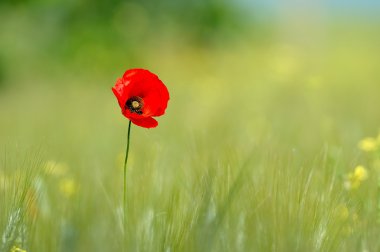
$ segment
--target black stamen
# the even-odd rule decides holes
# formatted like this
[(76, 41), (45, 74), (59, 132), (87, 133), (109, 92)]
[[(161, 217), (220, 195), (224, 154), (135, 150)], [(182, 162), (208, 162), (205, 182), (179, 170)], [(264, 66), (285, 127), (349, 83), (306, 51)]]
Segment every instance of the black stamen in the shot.
[(131, 113), (135, 113), (141, 115), (143, 113), (142, 110), (144, 103), (142, 98), (137, 96), (132, 96), (134, 97), (129, 98), (125, 104), (125, 109), (129, 109)]

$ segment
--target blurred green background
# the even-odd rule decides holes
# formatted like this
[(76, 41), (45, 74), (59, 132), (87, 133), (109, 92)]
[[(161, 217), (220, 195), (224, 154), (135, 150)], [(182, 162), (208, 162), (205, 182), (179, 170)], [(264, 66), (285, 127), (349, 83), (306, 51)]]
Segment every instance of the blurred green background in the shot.
[[(147, 68), (158, 74), (169, 87), (172, 93), (172, 103), (169, 109), (168, 118), (185, 118), (183, 127), (191, 128), (210, 123), (219, 113), (222, 106), (232, 107), (236, 106), (234, 118), (226, 121), (240, 120), (235, 124), (241, 127), (261, 118), (274, 128), (278, 120), (281, 127), (273, 131), (287, 131), (280, 135), (294, 139), (290, 128), (309, 123), (308, 116), (329, 128), (335, 126), (334, 138), (338, 138), (347, 128), (354, 129), (351, 133), (359, 135), (376, 130), (368, 122), (378, 121), (378, 115), (373, 110), (377, 105), (380, 29), (376, 2), (366, 1), (361, 3), (333, 1), (329, 2), (314, 1), (301, 4), (296, 1), (240, 1), (235, 2), (214, 0), (185, 2), (168, 0), (160, 1), (114, 1), (3, 0), (0, 5), (0, 82), (2, 139), (17, 137), (26, 143), (25, 131), (36, 132), (50, 121), (56, 127), (61, 128), (77, 122), (76, 117), (82, 118), (85, 132), (88, 113), (99, 115), (91, 125), (97, 125), (117, 110), (109, 89), (117, 78), (128, 68), (139, 67)], [(65, 137), (69, 133), (64, 130), (59, 135)], [(312, 140), (316, 134), (305, 137)], [(196, 117), (206, 113), (203, 119)], [(341, 118), (342, 125), (335, 124)], [(321, 141), (327, 136), (319, 136)]]
[[(250, 139), (257, 139), (266, 135), (289, 147), (318, 148), (327, 142), (334, 144), (352, 143), (365, 134), (376, 134), (378, 127), (379, 115), (376, 111), (378, 104), (380, 52), (379, 6), (375, 1), (365, 1), (361, 3), (336, 1), (324, 2), (243, 1), (237, 2), (211, 0), (203, 1), (114, 1), (3, 0), (0, 5), (0, 68), (1, 138), (2, 144), (16, 141), (34, 145), (57, 144), (72, 137), (77, 140), (88, 136), (93, 145), (98, 145), (95, 138), (118, 132), (112, 128), (126, 123), (120, 115), (110, 88), (127, 68), (142, 67), (157, 73), (168, 86), (172, 96), (167, 115), (161, 119), (163, 124), (177, 124), (175, 129), (185, 136), (196, 130), (207, 131), (230, 130), (236, 133), (250, 129)], [(107, 135), (103, 141), (109, 141), (116, 136)], [(108, 132), (99, 136), (98, 129)], [(58, 154), (63, 151), (57, 146)]]
[[(358, 226), (352, 237), (341, 234), (340, 226), (332, 221), (335, 209), (346, 196), (343, 186), (345, 175), (359, 163), (372, 163), (357, 149), (357, 143), (366, 136), (377, 136), (380, 124), (380, 14), (380, 5), (374, 1), (256, 1), (198, 0), (194, 1), (56, 0), (0, 0), (0, 153), (5, 153), (1, 163), (6, 169), (24, 166), (3, 160), (22, 160), (29, 151), (41, 153), (42, 163), (57, 163), (75, 183), (76, 198), (64, 201), (54, 178), (45, 183), (51, 190), (50, 200), (57, 209), (49, 214), (41, 213), (40, 226), (31, 247), (38, 251), (51, 251), (61, 243), (61, 251), (89, 251), (106, 251), (109, 239), (114, 250), (120, 249), (120, 237), (113, 237), (113, 232), (120, 233), (115, 220), (122, 193), (122, 160), (126, 141), (127, 121), (121, 114), (111, 88), (126, 69), (140, 67), (155, 72), (167, 86), (171, 96), (166, 114), (158, 119), (160, 125), (154, 129), (132, 128), (130, 172), (128, 179), (131, 219), (137, 229), (130, 244), (131, 252), (146, 243), (145, 251), (154, 251), (156, 245), (167, 251), (212, 251), (207, 245), (209, 236), (218, 228), (222, 230), (214, 248), (218, 251), (247, 251), (248, 247), (268, 252), (276, 244), (279, 251), (330, 251), (338, 247), (345, 251), (356, 251), (357, 244), (371, 244), (375, 252), (380, 246), (376, 236), (380, 226), (371, 223), (378, 200), (376, 178), (368, 189), (372, 194), (365, 193), (344, 202), (361, 202), (347, 206), (367, 222)], [(248, 189), (237, 196), (231, 214), (222, 206), (247, 159), (251, 174), (246, 176)], [(210, 227), (201, 217), (211, 214), (226, 220), (231, 229), (219, 224)], [(257, 237), (239, 246), (234, 243), (242, 222), (247, 235)], [(156, 221), (153, 228), (160, 238), (146, 234), (146, 218)], [(196, 211), (196, 229), (188, 227), (186, 216)], [(4, 211), (0, 223), (4, 228), (8, 216)], [(366, 205), (361, 201), (366, 194), (372, 205)], [(171, 241), (179, 246), (169, 250)], [(287, 197), (278, 196), (287, 191)], [(290, 250), (297, 244), (299, 250)]]

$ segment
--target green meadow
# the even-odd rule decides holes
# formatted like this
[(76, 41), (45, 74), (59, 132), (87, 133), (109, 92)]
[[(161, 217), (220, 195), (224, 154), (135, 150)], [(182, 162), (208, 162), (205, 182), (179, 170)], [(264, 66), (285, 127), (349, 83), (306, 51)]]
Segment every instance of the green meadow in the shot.
[[(0, 252), (108, 251), (380, 251), (380, 98), (380, 41), (379, 24), (349, 19), (330, 20), (316, 41), (307, 42), (290, 40), (275, 29), (276, 23), (244, 27), (236, 35), (223, 30), (209, 37), (195, 33), (174, 22), (160, 23), (162, 31), (153, 29), (155, 18), (149, 19), (141, 6), (133, 5), (132, 21), (126, 25), (133, 35), (123, 32), (123, 16), (118, 11), (110, 23), (80, 22), (69, 28), (51, 21), (40, 3), (35, 9), (27, 5), (3, 5), (0, 10), (0, 179)], [(158, 118), (158, 128), (147, 129), (132, 125), (127, 178), (127, 229), (123, 230), (123, 165), (127, 135), (128, 120), (122, 115), (111, 88), (127, 68), (144, 67), (158, 75), (170, 91), (170, 100), (165, 115)]]

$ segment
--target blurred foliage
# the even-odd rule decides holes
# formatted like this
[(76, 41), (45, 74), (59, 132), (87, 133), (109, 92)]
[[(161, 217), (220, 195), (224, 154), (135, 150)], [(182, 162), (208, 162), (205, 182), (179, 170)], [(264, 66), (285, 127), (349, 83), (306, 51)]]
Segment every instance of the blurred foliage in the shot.
[[(174, 49), (186, 46), (205, 48), (211, 48), (218, 45), (224, 46), (242, 36), (247, 29), (252, 15), (245, 15), (239, 6), (225, 0), (221, 1), (212, 0), (200, 1), (175, 1), (171, 0), (157, 1), (135, 1), (127, 0), (95, 1), (85, 0), (75, 1), (45, 0), (6, 0), (0, 2), (0, 54), (5, 55), (0, 61), (0, 69), (7, 75), (14, 77), (21, 76), (38, 75), (43, 76), (49, 73), (59, 75), (66, 74), (79, 75), (90, 72), (99, 73), (107, 73), (117, 66), (139, 65), (143, 66), (150, 55), (150, 50), (159, 50), (164, 47)], [(1, 67), (1, 61), (6, 62), (7, 68)], [(18, 84), (23, 80), (12, 80)]]
[[(175, 28), (183, 31), (196, 41), (203, 43), (207, 43), (214, 39), (214, 37), (226, 32), (231, 33), (237, 32), (243, 27), (244, 21), (241, 17), (242, 10), (237, 5), (225, 0), (183, 1), (166, 0), (158, 1), (112, 0), (108, 1), (100, 0), (95, 1), (85, 0), (78, 1), (36, 0), (5, 0), (0, 3), (4, 10), (11, 11), (16, 8), (27, 8), (29, 12), (33, 14), (44, 23), (49, 23), (62, 32), (60, 39), (70, 36), (75, 35), (79, 29), (82, 33), (86, 30), (96, 31), (97, 36), (90, 36), (89, 39), (100, 39), (110, 41), (114, 41), (120, 39), (121, 33), (130, 39), (137, 36), (141, 39), (153, 33), (162, 33), (164, 28), (168, 26), (176, 26)], [(143, 30), (145, 34), (140, 34)]]
[(3, 59), (0, 54), (0, 91), (3, 87), (4, 89), (5, 83), (5, 74), (6, 70), (5, 69), (5, 64)]

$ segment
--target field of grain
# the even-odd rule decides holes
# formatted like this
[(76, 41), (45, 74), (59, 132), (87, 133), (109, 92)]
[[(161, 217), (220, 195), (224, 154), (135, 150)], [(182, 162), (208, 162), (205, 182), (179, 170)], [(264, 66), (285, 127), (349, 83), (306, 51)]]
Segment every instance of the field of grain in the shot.
[[(1, 17), (0, 62), (0, 251), (8, 252), (95, 251), (308, 251), (378, 251), (380, 226), (380, 72), (380, 41), (379, 26), (372, 23), (334, 22), (325, 27), (324, 39), (313, 43), (301, 43), (273, 35), (260, 39), (246, 31), (242, 37), (200, 45), (182, 41), (184, 33), (174, 33), (140, 45), (138, 41), (129, 41), (130, 52), (126, 50), (121, 42), (108, 43), (106, 29), (99, 40), (92, 40), (94, 31), (80, 32), (57, 47), (49, 47), (55, 31), (48, 26), (37, 29), (39, 20), (33, 23), (29, 13), (22, 9)], [(127, 68), (142, 67), (155, 72), (167, 86), (171, 96), (166, 114), (158, 119), (159, 126), (151, 130), (132, 125), (130, 154), (128, 163), (126, 229), (122, 226), (123, 168), (128, 122), (122, 115), (111, 88)]]

